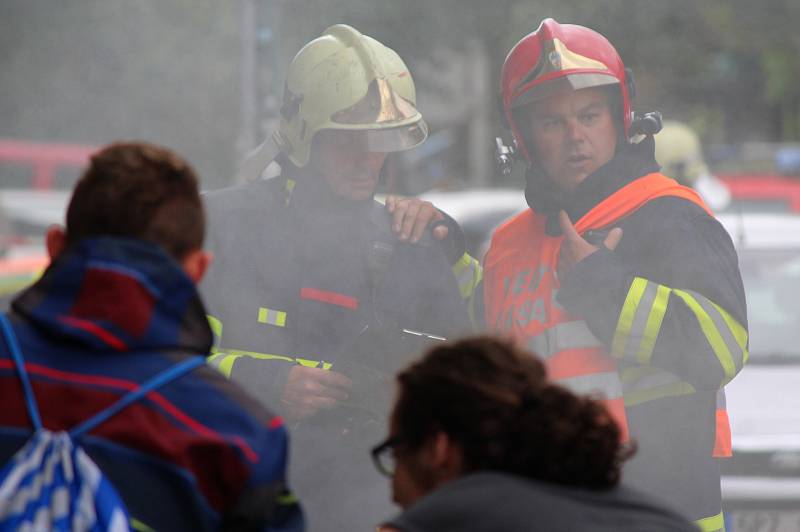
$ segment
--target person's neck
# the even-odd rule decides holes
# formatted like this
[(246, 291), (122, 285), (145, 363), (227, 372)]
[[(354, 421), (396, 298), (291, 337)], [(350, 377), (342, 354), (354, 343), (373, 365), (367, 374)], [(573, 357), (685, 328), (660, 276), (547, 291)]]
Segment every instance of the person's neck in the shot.
[(292, 185), (287, 188), (288, 200), (287, 204), (308, 216), (318, 216), (327, 217), (331, 216), (358, 217), (371, 206), (374, 199), (370, 197), (360, 201), (352, 200), (336, 194), (324, 178), (316, 172), (311, 170), (293, 168), (284, 173), (285, 179), (293, 181)]

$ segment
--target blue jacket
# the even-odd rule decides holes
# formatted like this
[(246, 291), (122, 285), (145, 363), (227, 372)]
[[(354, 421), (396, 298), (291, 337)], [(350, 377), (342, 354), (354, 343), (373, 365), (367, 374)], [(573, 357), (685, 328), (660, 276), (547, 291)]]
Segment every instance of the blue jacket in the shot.
[[(160, 248), (140, 241), (114, 238), (85, 239), (61, 255), (45, 272), (42, 278), (14, 301), (10, 315), (46, 429), (67, 430), (107, 406), (140, 383), (184, 358), (208, 353), (213, 338), (194, 284)], [(216, 528), (262, 530), (301, 530), (301, 511), (285, 488), (287, 435), (280, 418), (272, 415), (211, 367), (203, 366), (129, 406), (84, 436), (80, 442), (116, 487), (134, 518), (152, 528), (162, 530), (211, 530)], [(5, 343), (0, 346), (0, 456), (7, 460), (31, 434), (22, 391)]]

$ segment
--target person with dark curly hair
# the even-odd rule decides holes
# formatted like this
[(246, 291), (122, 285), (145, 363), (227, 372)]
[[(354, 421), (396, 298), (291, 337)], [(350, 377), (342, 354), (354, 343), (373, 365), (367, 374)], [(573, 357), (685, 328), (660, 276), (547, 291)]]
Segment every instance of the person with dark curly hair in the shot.
[(405, 511), (378, 528), (383, 532), (468, 531), (685, 531), (696, 530), (693, 524), (640, 493), (620, 485), (622, 463), (636, 451), (633, 445), (620, 443), (620, 429), (601, 401), (578, 395), (548, 380), (543, 364), (537, 358), (506, 341), (487, 337), (478, 337), (438, 346), (397, 376), (399, 388), (391, 417), (389, 438), (372, 450), (377, 469), (392, 478), (393, 498)]

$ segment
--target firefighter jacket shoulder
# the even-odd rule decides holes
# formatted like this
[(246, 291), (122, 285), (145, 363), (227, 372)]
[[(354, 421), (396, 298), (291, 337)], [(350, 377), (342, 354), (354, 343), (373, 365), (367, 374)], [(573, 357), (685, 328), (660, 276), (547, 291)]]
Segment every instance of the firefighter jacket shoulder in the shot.
[[(148, 379), (188, 357), (207, 355), (213, 338), (194, 284), (171, 257), (154, 245), (136, 240), (104, 237), (83, 240), (60, 255), (37, 282), (13, 301), (10, 317), (40, 409), (43, 425), (52, 431), (70, 430)], [(288, 437), (281, 421), (214, 369), (204, 365), (126, 407), (85, 435), (80, 443), (119, 492), (133, 518), (154, 530), (215, 530), (227, 523), (239, 523), (244, 530), (302, 530), (300, 507), (285, 488)], [(0, 427), (0, 453), (7, 460), (29, 436), (32, 428), (27, 416), (23, 391), (7, 346), (0, 341)]]
[(457, 282), (441, 248), (429, 241), (416, 245), (399, 242), (391, 232), (390, 215), (375, 200), (348, 205), (325, 193), (322, 183), (278, 177), (208, 194), (205, 199), (210, 219), (209, 247), (216, 260), (201, 288), (219, 338), (218, 351), (211, 362), (266, 400), (277, 399), (293, 363), (347, 372), (346, 367), (365, 362), (390, 372), (406, 364), (410, 353), (402, 353), (403, 358), (392, 359), (393, 345), (379, 346), (386, 355), (382, 360), (359, 361), (354, 352), (363, 350), (362, 342), (380, 342), (380, 330), (394, 336), (405, 329), (445, 338), (470, 327)]
[[(621, 391), (628, 430), (640, 447), (636, 458), (626, 466), (626, 480), (663, 497), (696, 519), (710, 518), (700, 525), (713, 527), (719, 522), (719, 471), (713, 456), (730, 455), (730, 439), (722, 387), (736, 375), (747, 359), (746, 309), (736, 253), (729, 236), (693, 192), (652, 171), (652, 140), (633, 146), (581, 183), (565, 207), (583, 237), (601, 243), (609, 230), (618, 226), (624, 231), (621, 242), (613, 252), (601, 248), (559, 279), (555, 269), (561, 237), (555, 213), (528, 211), (498, 230), (486, 259), (485, 282), (486, 320), (495, 330), (528, 331), (524, 338), (551, 365), (551, 375), (581, 376), (582, 358), (596, 348), (604, 352), (606, 362), (616, 363), (617, 381), (606, 371), (606, 383), (583, 379), (571, 386), (577, 391), (600, 391), (613, 400), (615, 390)], [(550, 248), (549, 261), (531, 265), (526, 256), (543, 245)], [(552, 368), (553, 362), (565, 362), (563, 367)], [(597, 366), (588, 373), (599, 374)]]

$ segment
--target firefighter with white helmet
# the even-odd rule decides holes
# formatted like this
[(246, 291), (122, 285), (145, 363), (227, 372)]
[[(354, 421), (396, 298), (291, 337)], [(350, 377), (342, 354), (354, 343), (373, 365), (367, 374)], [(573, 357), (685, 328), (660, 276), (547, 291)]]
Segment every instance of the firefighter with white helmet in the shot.
[(665, 119), (662, 129), (655, 137), (655, 156), (661, 168), (663, 174), (674, 179), (680, 183), (695, 189), (713, 210), (718, 211), (723, 209), (730, 203), (731, 195), (726, 185), (712, 174), (705, 162), (699, 137), (695, 131), (685, 123)]
[[(736, 253), (728, 235), (696, 192), (661, 174), (654, 156), (654, 135), (660, 128), (660, 114), (633, 115), (634, 80), (609, 40), (589, 28), (545, 19), (535, 31), (520, 40), (508, 54), (503, 67), (500, 87), (503, 112), (517, 150), (526, 166), (526, 196), (530, 209), (505, 223), (495, 233), (484, 263), (485, 318), (490, 329), (516, 339), (542, 356), (552, 378), (575, 391), (599, 394), (626, 437), (638, 443), (638, 454), (623, 470), (624, 481), (663, 498), (707, 531), (725, 529), (721, 508), (719, 458), (731, 455), (730, 435), (723, 388), (747, 361), (746, 307)], [(510, 150), (502, 149), (499, 158), (507, 162)]]
[(424, 141), (429, 131), (417, 107), (414, 80), (402, 59), (392, 49), (346, 25), (334, 25), (303, 47), (289, 66), (278, 130), (250, 157), (241, 170), (245, 177), (258, 177), (273, 158), (280, 166), (280, 175), (208, 194), (209, 246), (216, 259), (202, 288), (218, 343), (209, 362), (265, 402), (279, 409), (293, 425), (293, 481), (305, 500), (312, 530), (358, 529), (372, 525), (387, 511), (388, 499), (384, 485), (364, 458), (374, 439), (383, 434), (383, 412), (390, 399), (387, 377), (424, 343), (455, 334), (469, 326), (467, 314), (443, 248), (430, 237), (400, 239), (392, 231), (393, 215), (373, 199), (388, 153), (412, 148)]

